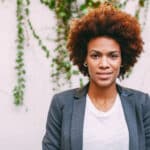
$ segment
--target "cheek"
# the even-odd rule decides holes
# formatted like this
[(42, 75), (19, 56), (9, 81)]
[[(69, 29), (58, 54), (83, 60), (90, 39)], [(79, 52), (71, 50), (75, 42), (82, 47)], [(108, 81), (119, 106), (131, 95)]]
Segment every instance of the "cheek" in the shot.
[(113, 63), (111, 65), (114, 71), (119, 72), (120, 70), (121, 65), (121, 61), (117, 61), (119, 62)]
[(114, 69), (117, 75), (119, 75), (120, 71), (121, 64), (116, 64), (118, 65), (114, 66)]
[(95, 72), (95, 68), (96, 68), (94, 65), (90, 64), (88, 64), (88, 70), (89, 76), (93, 76), (94, 72)]
[(88, 65), (88, 69), (89, 75), (91, 75), (93, 71), (94, 71), (92, 66), (90, 65)]

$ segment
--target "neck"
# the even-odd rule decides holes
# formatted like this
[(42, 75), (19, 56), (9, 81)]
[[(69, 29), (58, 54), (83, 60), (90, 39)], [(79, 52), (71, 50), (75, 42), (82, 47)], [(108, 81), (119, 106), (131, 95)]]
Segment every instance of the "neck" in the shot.
[(89, 86), (88, 95), (93, 98), (97, 100), (106, 100), (104, 101), (110, 100), (115, 98), (117, 94), (117, 90), (116, 85), (115, 83), (110, 86), (106, 87), (101, 87), (96, 85), (91, 82)]
[(89, 86), (88, 94), (96, 108), (105, 112), (109, 110), (112, 106), (113, 105), (117, 95), (116, 83), (115, 83), (108, 87), (100, 87), (96, 85), (91, 82)]

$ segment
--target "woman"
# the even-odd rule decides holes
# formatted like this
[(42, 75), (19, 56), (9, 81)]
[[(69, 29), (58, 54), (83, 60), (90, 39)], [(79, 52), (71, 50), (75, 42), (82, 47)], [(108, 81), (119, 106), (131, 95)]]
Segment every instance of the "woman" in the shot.
[(109, 4), (104, 3), (99, 7), (91, 11), (86, 15), (81, 18), (74, 21), (71, 26), (69, 34), (67, 47), (70, 53), (70, 57), (74, 64), (78, 66), (81, 72), (89, 77), (89, 83), (84, 87), (63, 92), (55, 95), (52, 101), (47, 120), (46, 133), (43, 139), (43, 150), (150, 150), (150, 99), (148, 94), (135, 90), (122, 87), (116, 83), (116, 78), (124, 78), (125, 74), (132, 68), (143, 50), (143, 42), (141, 36), (140, 26), (135, 18), (126, 13), (116, 9)]

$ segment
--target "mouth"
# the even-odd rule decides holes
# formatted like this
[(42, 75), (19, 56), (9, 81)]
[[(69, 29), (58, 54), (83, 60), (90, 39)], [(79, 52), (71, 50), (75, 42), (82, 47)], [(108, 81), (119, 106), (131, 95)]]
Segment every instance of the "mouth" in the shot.
[(99, 78), (104, 80), (109, 79), (112, 74), (112, 72), (99, 72), (95, 74), (99, 77), (97, 78)]

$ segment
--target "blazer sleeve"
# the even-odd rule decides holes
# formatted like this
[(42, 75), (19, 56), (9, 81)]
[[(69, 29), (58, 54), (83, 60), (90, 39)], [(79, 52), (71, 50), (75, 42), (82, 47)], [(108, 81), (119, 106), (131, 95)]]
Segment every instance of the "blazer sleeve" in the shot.
[(146, 150), (150, 150), (150, 96), (148, 95), (146, 95), (146, 99), (143, 109), (143, 120), (145, 132), (146, 146)]
[(61, 134), (61, 120), (62, 116), (61, 115), (61, 110), (59, 102), (58, 104), (58, 100), (57, 96), (54, 96), (52, 100), (50, 108), (48, 114), (46, 126), (46, 132), (42, 142), (42, 150), (60, 150), (60, 146)]

